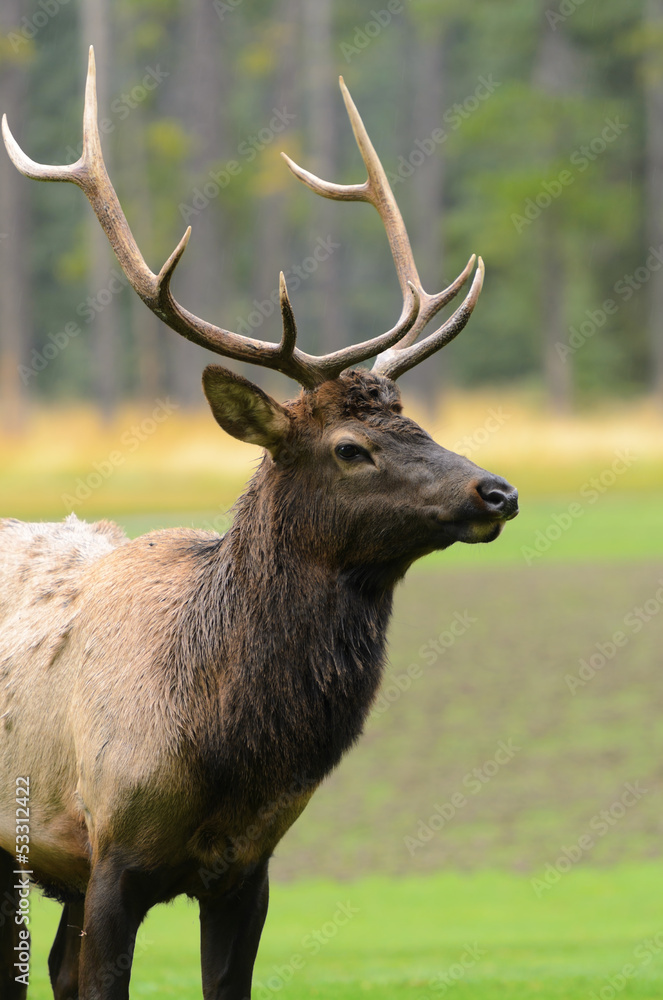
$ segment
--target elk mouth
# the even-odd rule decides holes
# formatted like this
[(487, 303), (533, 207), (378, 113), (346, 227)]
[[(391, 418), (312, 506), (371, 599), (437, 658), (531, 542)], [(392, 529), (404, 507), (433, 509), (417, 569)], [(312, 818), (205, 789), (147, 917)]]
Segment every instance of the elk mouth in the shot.
[(463, 521), (453, 522), (459, 531), (459, 536), (457, 540), (468, 544), (485, 543), (493, 541), (497, 539), (501, 533), (506, 519), (501, 517), (499, 520), (475, 521)]
[(448, 512), (436, 511), (434, 519), (436, 524), (443, 529), (444, 534), (448, 537), (452, 535), (452, 541), (460, 541), (468, 544), (483, 543), (494, 541), (499, 537), (506, 522), (515, 518), (519, 512), (517, 502), (509, 509), (498, 512), (488, 512), (480, 513), (476, 511), (465, 517), (449, 517)]

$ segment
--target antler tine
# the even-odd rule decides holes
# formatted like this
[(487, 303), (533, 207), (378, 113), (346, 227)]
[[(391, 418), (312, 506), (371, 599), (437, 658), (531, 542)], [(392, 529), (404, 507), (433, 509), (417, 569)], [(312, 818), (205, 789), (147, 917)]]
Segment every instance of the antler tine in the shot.
[(443, 347), (456, 337), (466, 325), (478, 300), (482, 288), (485, 271), (483, 260), (479, 257), (477, 263), (477, 269), (470, 290), (462, 303), (439, 329), (422, 340), (405, 348), (397, 349), (398, 345), (393, 349), (389, 349), (377, 358), (373, 368), (375, 372), (394, 380)]
[(297, 336), (297, 329), (293, 309), (288, 294), (286, 282), (283, 271), (281, 271), (279, 277), (279, 292), (283, 326), (283, 333), (280, 348), (283, 358), (292, 358), (295, 349)]
[(341, 76), (339, 81), (342, 94), (358, 147), (367, 170), (367, 180), (361, 184), (344, 185), (326, 181), (297, 165), (288, 157), (282, 154), (294, 175), (316, 193), (329, 199), (368, 202), (376, 208), (384, 224), (403, 296), (403, 317), (411, 306), (412, 286), (418, 289), (421, 303), (416, 321), (391, 350), (396, 351), (407, 348), (416, 341), (419, 335), (441, 308), (454, 298), (472, 273), (476, 258), (473, 254), (463, 271), (446, 289), (434, 295), (426, 292), (422, 287), (404, 222), (383, 167), (369, 137), (360, 115)]

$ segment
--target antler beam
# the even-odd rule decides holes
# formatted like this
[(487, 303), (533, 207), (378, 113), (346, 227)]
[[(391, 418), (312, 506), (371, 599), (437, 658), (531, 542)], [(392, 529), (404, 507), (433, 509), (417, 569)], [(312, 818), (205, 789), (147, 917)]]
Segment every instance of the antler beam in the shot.
[(385, 227), (403, 296), (402, 316), (391, 330), (364, 342), (321, 357), (310, 356), (296, 348), (296, 327), (283, 273), (279, 276), (283, 331), (281, 342), (276, 344), (242, 336), (209, 323), (193, 315), (176, 301), (170, 289), (172, 276), (186, 248), (191, 232), (190, 226), (157, 275), (150, 270), (138, 248), (105, 167), (98, 130), (95, 61), (91, 46), (85, 94), (82, 155), (74, 164), (61, 166), (39, 164), (29, 158), (18, 146), (3, 115), (2, 130), (8, 153), (19, 171), (32, 179), (75, 183), (84, 191), (132, 287), (146, 304), (163, 322), (191, 341), (222, 356), (278, 370), (309, 389), (340, 374), (343, 370), (377, 355), (374, 371), (394, 379), (452, 340), (467, 323), (481, 290), (484, 268), (480, 257), (470, 291), (461, 305), (439, 329), (418, 343), (417, 338), (437, 312), (459, 292), (475, 266), (474, 254), (456, 281), (434, 296), (424, 291), (417, 271), (405, 225), (382, 166), (344, 82), (340, 80), (343, 98), (368, 175), (364, 184), (342, 185), (325, 181), (303, 169), (283, 154), (292, 172), (316, 193), (334, 200), (367, 201), (377, 209)]
[(282, 154), (293, 174), (316, 193), (331, 200), (364, 201), (373, 205), (381, 217), (389, 242), (403, 297), (402, 319), (410, 313), (415, 288), (419, 293), (421, 303), (416, 320), (402, 338), (378, 357), (373, 370), (394, 379), (442, 347), (457, 335), (466, 324), (477, 302), (483, 282), (484, 268), (482, 259), (478, 258), (477, 269), (471, 288), (463, 303), (439, 329), (414, 346), (419, 335), (441, 308), (454, 298), (472, 273), (476, 258), (473, 254), (463, 271), (445, 290), (433, 295), (427, 293), (422, 287), (404, 222), (383, 168), (345, 83), (340, 77), (340, 87), (358, 147), (367, 170), (367, 180), (361, 184), (344, 185), (323, 180), (296, 164), (286, 154)]
[(279, 345), (243, 336), (215, 326), (195, 316), (179, 304), (172, 295), (170, 285), (174, 271), (186, 248), (191, 232), (190, 226), (157, 275), (149, 269), (137, 245), (109, 178), (102, 155), (97, 119), (96, 74), (93, 48), (90, 47), (85, 96), (82, 156), (74, 164), (62, 166), (44, 165), (31, 160), (16, 143), (4, 115), (2, 121), (3, 137), (10, 157), (20, 172), (34, 180), (72, 182), (83, 190), (107, 236), (121, 266), (133, 288), (149, 308), (165, 323), (181, 335), (197, 344), (225, 357), (278, 370), (309, 388), (336, 377), (347, 367), (362, 362), (398, 342), (411, 328), (417, 318), (420, 302), (417, 287), (411, 288), (408, 306), (393, 329), (370, 340), (321, 357), (310, 356), (296, 348), (296, 327), (283, 273), (280, 277), (280, 297), (283, 320), (283, 336)]

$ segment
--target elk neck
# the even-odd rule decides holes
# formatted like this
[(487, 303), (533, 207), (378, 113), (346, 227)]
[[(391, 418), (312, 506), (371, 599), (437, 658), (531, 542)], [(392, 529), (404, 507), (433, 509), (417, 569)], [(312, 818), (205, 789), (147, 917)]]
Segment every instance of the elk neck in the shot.
[[(266, 458), (237, 505), (235, 522), (221, 542), (202, 544), (198, 558), (200, 569), (196, 603), (201, 603), (194, 658), (204, 678), (208, 694), (220, 700), (219, 729), (209, 729), (209, 717), (194, 738), (199, 746), (212, 739), (207, 752), (220, 785), (247, 788), (261, 801), (295, 781), (315, 785), (330, 771), (359, 736), (381, 678), (393, 589), (334, 562), (319, 543), (323, 512), (291, 488), (285, 494), (274, 488), (272, 463)], [(194, 651), (187, 640), (189, 662)]]

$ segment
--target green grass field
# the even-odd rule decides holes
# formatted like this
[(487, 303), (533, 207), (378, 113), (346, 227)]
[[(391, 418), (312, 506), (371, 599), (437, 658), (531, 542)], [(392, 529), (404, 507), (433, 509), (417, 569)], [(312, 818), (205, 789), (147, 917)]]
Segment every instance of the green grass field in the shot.
[[(582, 1000), (612, 996), (610, 983), (626, 985), (619, 995), (650, 1000), (663, 996), (663, 924), (660, 875), (653, 865), (622, 865), (610, 870), (588, 869), (567, 873), (543, 898), (537, 898), (526, 877), (489, 870), (474, 874), (440, 873), (425, 879), (372, 877), (341, 883), (314, 880), (275, 888), (254, 980), (254, 1000), (273, 998), (343, 1000), (403, 998), (430, 1000), (449, 994), (461, 1000)], [(197, 1000), (201, 996), (198, 968), (197, 913), (194, 905), (182, 902), (153, 910), (140, 932), (132, 982), (132, 998), (172, 997), (178, 1000)], [(46, 943), (55, 929), (55, 907), (42, 901), (35, 901), (32, 995), (40, 1000), (50, 995), (45, 975)]]

